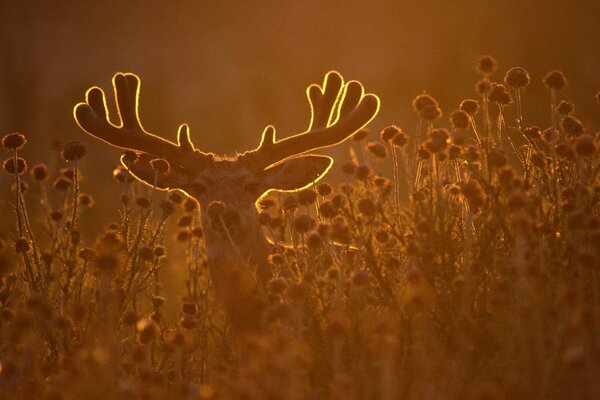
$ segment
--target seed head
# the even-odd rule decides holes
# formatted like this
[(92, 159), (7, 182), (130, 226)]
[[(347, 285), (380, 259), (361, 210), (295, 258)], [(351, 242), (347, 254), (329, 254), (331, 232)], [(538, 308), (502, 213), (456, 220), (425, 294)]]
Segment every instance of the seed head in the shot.
[(489, 101), (497, 103), (501, 105), (507, 105), (512, 102), (512, 98), (504, 85), (493, 83), (488, 93), (488, 97)]
[(3, 168), (10, 174), (16, 174), (20, 175), (24, 174), (27, 170), (27, 165), (26, 160), (20, 157), (16, 157), (16, 168), (15, 165), (15, 161), (13, 157), (12, 157), (5, 160), (3, 164)]
[(352, 135), (352, 140), (357, 141), (362, 141), (366, 138), (369, 133), (369, 131), (365, 129), (360, 129)]
[(56, 190), (64, 192), (68, 190), (71, 186), (72, 182), (67, 179), (63, 177), (60, 177), (55, 180), (53, 186)]
[(576, 118), (571, 116), (567, 116), (561, 120), (561, 126), (565, 132), (574, 137), (582, 135), (584, 131), (584, 127), (582, 123)]
[(363, 181), (367, 179), (370, 174), (370, 169), (367, 165), (363, 164), (357, 166), (355, 172), (356, 176), (358, 179)]
[(520, 67), (514, 67), (507, 71), (504, 80), (506, 85), (511, 88), (516, 89), (520, 89), (524, 88), (528, 86), (530, 82), (530, 77), (527, 71)]
[(31, 169), (31, 173), (33, 180), (40, 183), (46, 181), (48, 177), (48, 169), (46, 165), (44, 164), (37, 164)]
[(600, 105), (600, 91), (596, 93), (595, 98), (598, 104), (599, 103)]
[(438, 119), (443, 115), (442, 110), (438, 107), (430, 106), (426, 106), (421, 110), (420, 114), (421, 118), (422, 118), (427, 121), (432, 122)]
[(82, 158), (86, 155), (86, 150), (85, 146), (81, 143), (77, 141), (73, 141), (68, 143), (65, 145), (61, 154), (62, 158), (66, 161), (76, 161)]
[(94, 199), (90, 194), (84, 193), (80, 193), (78, 197), (78, 203), (84, 207), (91, 208), (95, 203)]
[(478, 60), (477, 66), (477, 70), (481, 73), (485, 75), (489, 75), (493, 73), (497, 68), (497, 63), (495, 59), (491, 56), (487, 55), (485, 56), (481, 56)]
[(450, 119), (453, 127), (456, 129), (466, 129), (468, 128), (470, 124), (471, 118), (467, 112), (460, 110), (452, 112)]
[(430, 131), (429, 136), (430, 140), (426, 144), (427, 149), (433, 153), (437, 153), (440, 152), (445, 151), (450, 143), (450, 135), (448, 131), (444, 128), (434, 129)]
[(476, 91), (479, 95), (484, 96), (488, 95), (488, 94), (491, 89), (491, 83), (487, 78), (483, 78), (476, 83), (475, 87)]
[(270, 292), (277, 294), (281, 294), (286, 290), (287, 286), (286, 280), (280, 277), (275, 277), (268, 282), (268, 288)]
[(359, 210), (362, 214), (368, 218), (373, 218), (377, 212), (377, 206), (373, 200), (369, 198), (364, 198), (359, 201), (358, 206)]
[(81, 249), (80, 249), (78, 253), (78, 257), (84, 260), (84, 261), (91, 262), (95, 261), (97, 258), (97, 254), (95, 250), (91, 248), (85, 247)]
[(504, 151), (501, 149), (495, 148), (497, 149), (493, 149), (489, 152), (488, 161), (491, 167), (500, 168), (504, 167), (508, 162), (508, 159)]
[(476, 115), (479, 109), (479, 104), (477, 100), (470, 99), (466, 99), (461, 102), (461, 103), (459, 107), (460, 110), (465, 112), (472, 117), (472, 116)]
[(315, 227), (316, 223), (315, 222), (310, 216), (306, 215), (299, 215), (294, 218), (293, 226), (296, 231), (300, 233), (306, 233)]
[(568, 85), (568, 81), (562, 71), (557, 70), (553, 70), (545, 75), (543, 82), (545, 86), (549, 89), (559, 90), (563, 89)]
[(152, 260), (154, 256), (154, 252), (152, 247), (147, 246), (141, 246), (138, 250), (138, 255), (141, 260), (143, 260), (147, 261)]
[(170, 171), (170, 165), (168, 161), (166, 160), (157, 158), (150, 161), (151, 166), (154, 171), (159, 174), (164, 175), (168, 175)]
[(389, 125), (391, 126), (386, 127), (381, 131), (380, 136), (381, 140), (386, 143), (390, 143), (390, 142), (394, 137), (397, 134), (401, 131), (401, 129), (394, 125)]
[(187, 302), (182, 304), (182, 310), (185, 314), (194, 316), (195, 315), (198, 313), (198, 307), (196, 303), (191, 302)]
[(577, 154), (583, 157), (589, 157), (593, 156), (596, 151), (597, 147), (594, 137), (590, 135), (586, 134), (581, 134), (577, 139), (574, 145), (574, 149)]
[(212, 219), (216, 219), (221, 217), (225, 214), (226, 208), (225, 204), (221, 201), (214, 201), (210, 203), (209, 204), (207, 208), (207, 215)]
[(424, 94), (419, 95), (413, 100), (412, 105), (416, 113), (421, 114), (422, 110), (426, 107), (431, 107), (435, 108), (439, 107), (437, 102), (433, 97), (426, 93), (422, 93)]
[(570, 102), (565, 100), (562, 100), (558, 105), (556, 108), (557, 112), (562, 115), (568, 115), (573, 113), (575, 108), (573, 104), (573, 103)]
[(387, 157), (387, 151), (384, 145), (378, 142), (372, 142), (367, 145), (367, 148), (375, 157), (383, 159)]
[(24, 253), (28, 252), (31, 248), (31, 243), (28, 239), (24, 237), (20, 237), (15, 240), (15, 252), (20, 253)]
[(324, 202), (319, 206), (319, 214), (325, 218), (332, 218), (338, 215), (338, 212), (336, 207), (334, 207), (331, 201), (328, 200)]
[(408, 138), (406, 134), (402, 131), (400, 131), (393, 137), (392, 142), (393, 145), (400, 148), (404, 147), (408, 142)]
[(139, 155), (134, 151), (130, 150), (126, 150), (123, 155), (122, 158), (123, 162), (129, 165), (137, 162), (139, 158)]
[(330, 184), (325, 183), (321, 183), (317, 185), (317, 190), (318, 194), (322, 196), (326, 196), (332, 193), (333, 189)]
[(147, 198), (140, 196), (135, 199), (135, 203), (138, 207), (143, 208), (149, 208), (150, 206), (150, 202)]
[(288, 195), (283, 199), (282, 206), (283, 210), (287, 212), (291, 212), (295, 211), (298, 207), (299, 201), (298, 203), (298, 198), (294, 195)]
[(354, 174), (356, 169), (356, 165), (352, 162), (347, 162), (342, 165), (342, 172), (347, 175), (352, 175)]
[(541, 129), (539, 127), (535, 126), (531, 126), (524, 129), (523, 132), (528, 139), (532, 140), (541, 139), (542, 133)]
[(305, 189), (299, 192), (298, 193), (298, 203), (301, 205), (309, 205), (314, 204), (317, 198), (317, 195), (315, 191), (311, 189)]
[(20, 150), (26, 145), (27, 141), (25, 136), (17, 132), (5, 135), (2, 139), (2, 144), (4, 148), (11, 150)]

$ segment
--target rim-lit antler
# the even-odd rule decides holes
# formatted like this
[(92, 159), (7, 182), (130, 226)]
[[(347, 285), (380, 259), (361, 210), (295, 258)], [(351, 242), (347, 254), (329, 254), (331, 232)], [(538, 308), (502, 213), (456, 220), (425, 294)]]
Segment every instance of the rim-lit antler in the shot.
[(363, 86), (357, 81), (350, 81), (345, 84), (342, 77), (337, 71), (331, 71), (325, 77), (322, 87), (315, 84), (308, 86), (307, 94), (311, 109), (311, 120), (307, 131), (278, 141), (275, 138), (275, 127), (267, 126), (263, 132), (261, 142), (258, 148), (246, 154), (255, 164), (259, 168), (264, 168), (293, 156), (301, 154), (311, 150), (332, 146), (343, 141), (351, 135), (365, 126), (377, 115), (379, 108), (379, 98), (373, 94), (365, 94)]
[(200, 168), (199, 161), (209, 158), (208, 155), (195, 149), (189, 137), (189, 129), (187, 124), (182, 124), (179, 128), (177, 136), (178, 144), (172, 142), (145, 131), (140, 122), (138, 110), (139, 101), (140, 79), (133, 73), (116, 73), (113, 78), (113, 83), (118, 111), (121, 121), (121, 126), (116, 126), (109, 121), (105, 95), (102, 89), (95, 87), (90, 88), (86, 93), (86, 102), (77, 104), (74, 109), (74, 117), (80, 127), (89, 134), (118, 148), (140, 151), (157, 157), (164, 158), (173, 163), (190, 168)]

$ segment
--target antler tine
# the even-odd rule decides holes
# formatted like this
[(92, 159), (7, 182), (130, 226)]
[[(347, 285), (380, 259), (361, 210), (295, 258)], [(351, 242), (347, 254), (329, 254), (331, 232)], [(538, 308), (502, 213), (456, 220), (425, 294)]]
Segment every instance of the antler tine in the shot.
[(379, 98), (373, 94), (365, 94), (363, 87), (358, 81), (351, 81), (344, 83), (342, 76), (334, 70), (326, 75), (322, 87), (315, 84), (308, 86), (307, 95), (311, 108), (311, 119), (307, 131), (278, 141), (275, 138), (275, 128), (271, 126), (265, 127), (259, 147), (248, 154), (260, 168), (264, 168), (293, 156), (317, 149), (332, 146), (343, 141), (355, 132), (367, 125), (377, 114), (379, 110)]
[[(209, 157), (194, 148), (189, 136), (189, 129), (186, 124), (180, 125), (178, 133), (178, 145), (144, 130), (139, 119), (139, 102), (140, 80), (134, 73), (117, 73), (113, 78), (113, 84), (118, 112), (121, 122), (120, 127), (110, 122), (104, 91), (98, 87), (91, 87), (86, 94), (86, 101), (76, 105), (74, 109), (74, 117), (79, 126), (89, 134), (116, 147), (144, 152), (157, 157), (165, 158), (171, 162), (176, 162), (183, 166), (198, 167), (197, 157)], [(197, 160), (191, 160), (192, 153)]]

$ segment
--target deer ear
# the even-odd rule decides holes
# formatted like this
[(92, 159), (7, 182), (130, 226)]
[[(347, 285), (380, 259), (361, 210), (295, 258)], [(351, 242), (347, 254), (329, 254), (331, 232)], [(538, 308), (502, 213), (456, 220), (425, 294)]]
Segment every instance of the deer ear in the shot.
[(289, 191), (302, 189), (323, 177), (332, 165), (333, 159), (326, 156), (308, 155), (290, 159), (274, 166), (263, 171), (264, 176), (263, 181), (269, 190), (270, 189)]
[(171, 167), (167, 174), (158, 174), (158, 177), (151, 165), (151, 161), (157, 157), (142, 153), (134, 163), (124, 161), (125, 156), (121, 156), (121, 162), (131, 173), (136, 179), (147, 185), (160, 190), (179, 189), (184, 187), (188, 180), (186, 175), (177, 167)]

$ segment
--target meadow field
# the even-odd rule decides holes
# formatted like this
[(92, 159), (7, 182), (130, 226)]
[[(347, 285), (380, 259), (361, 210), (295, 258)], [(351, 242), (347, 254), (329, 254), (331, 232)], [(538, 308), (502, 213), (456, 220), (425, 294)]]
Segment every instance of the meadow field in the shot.
[[(1, 194), (2, 207), (8, 211), (0, 242), (0, 399), (412, 399), (600, 399), (600, 135), (592, 129), (599, 121), (582, 121), (563, 89), (578, 79), (555, 70), (537, 77), (518, 67), (499, 70), (493, 57), (483, 55), (473, 67), (479, 75), (468, 98), (456, 98), (454, 108), (442, 109), (432, 95), (414, 93), (413, 123), (400, 127), (397, 121), (383, 121), (384, 130), (360, 130), (341, 145), (344, 156), (334, 158), (333, 173), (306, 190), (290, 193), (271, 191), (257, 203), (265, 235), (275, 244), (268, 261), (275, 277), (261, 287), (251, 314), (260, 321), (260, 330), (245, 335), (235, 331), (213, 291), (198, 203), (179, 191), (162, 192), (140, 184), (116, 158), (98, 165), (86, 162), (101, 142), (69, 142), (38, 158), (26, 159), (21, 152), (37, 143), (24, 132), (2, 132), (3, 180), (12, 182)], [(111, 209), (97, 200), (104, 189), (86, 177), (92, 173), (113, 174), (119, 207)], [(547, 92), (545, 102), (525, 102), (531, 86)], [(600, 92), (589, 91), (586, 102), (600, 115)], [(528, 112), (547, 112), (545, 125), (531, 126)], [(93, 218), (99, 209), (112, 220)]]

